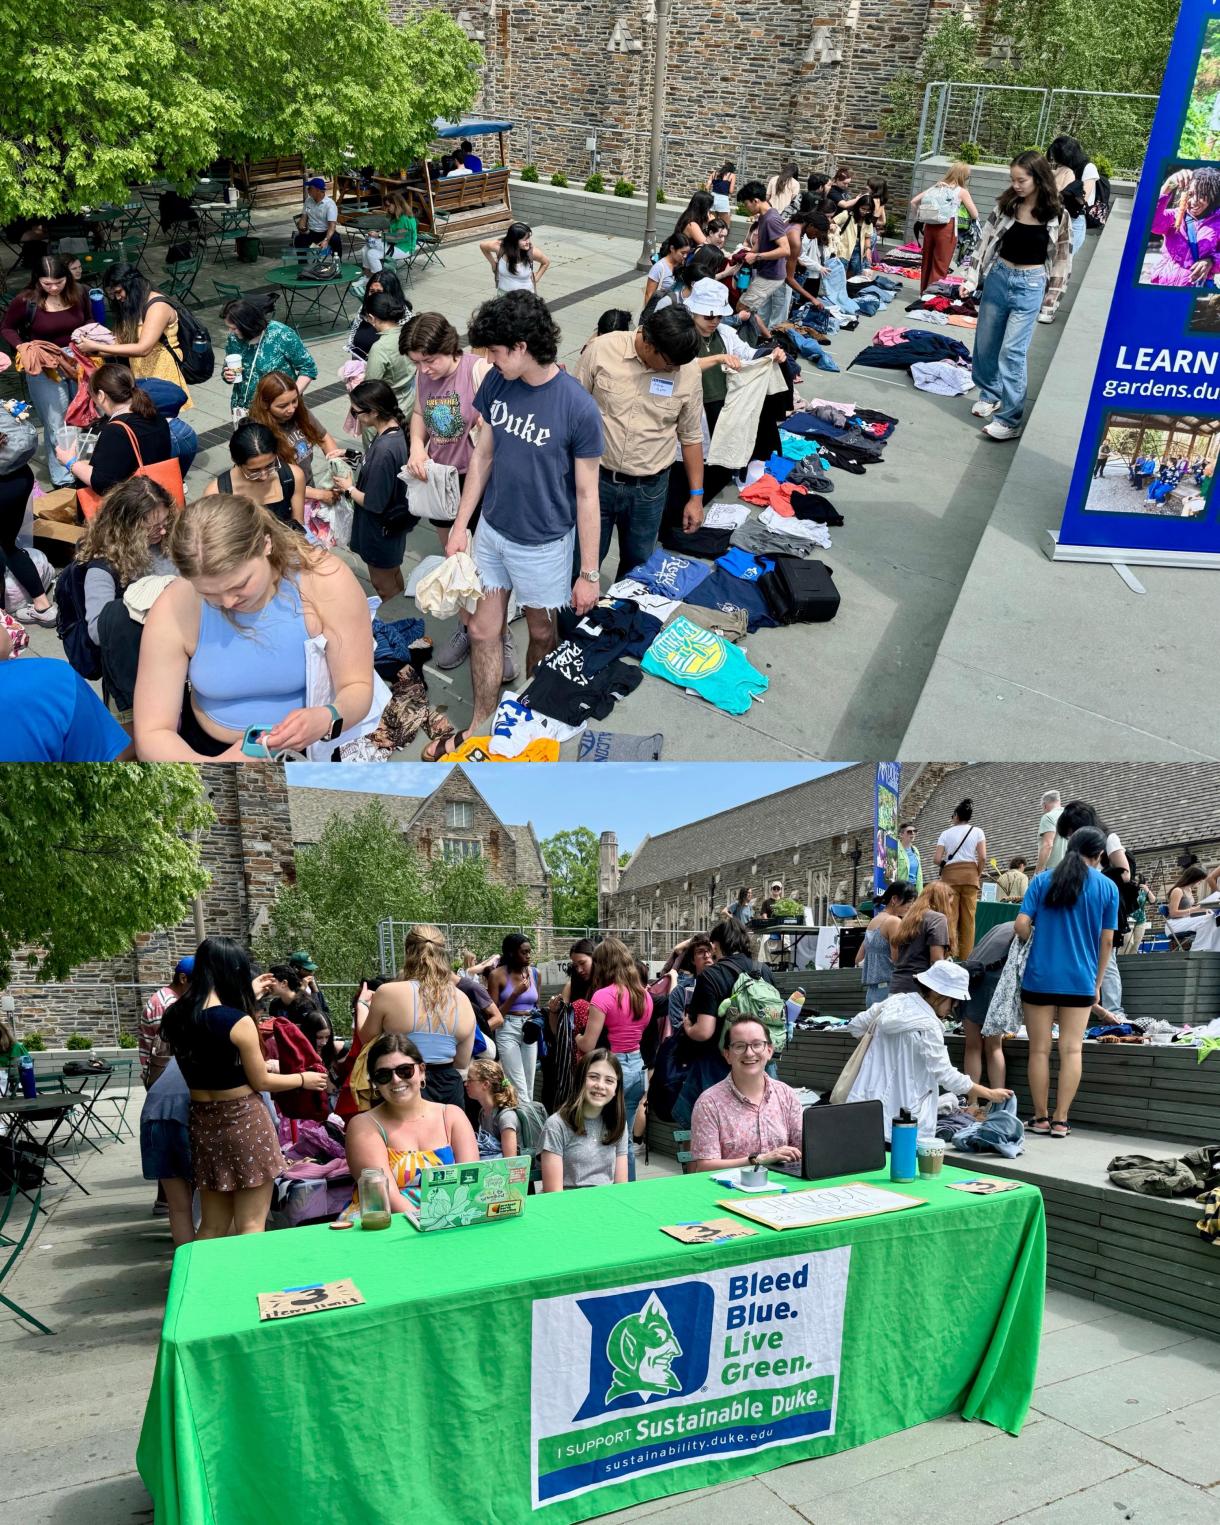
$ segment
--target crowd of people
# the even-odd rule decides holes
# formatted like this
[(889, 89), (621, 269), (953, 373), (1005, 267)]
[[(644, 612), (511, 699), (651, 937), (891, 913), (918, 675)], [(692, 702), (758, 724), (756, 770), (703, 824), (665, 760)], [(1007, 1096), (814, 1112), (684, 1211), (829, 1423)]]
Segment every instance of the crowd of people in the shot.
[[(469, 726), (434, 737), (424, 757), (450, 756), (489, 729), (506, 684), (531, 676), (602, 596), (602, 568), (621, 582), (663, 545), (696, 555), (724, 536), (704, 528), (709, 504), (738, 474), (707, 459), (707, 443), (727, 412), (733, 374), (759, 360), (775, 374), (755, 406), (745, 457), (775, 454), (802, 364), (838, 369), (820, 339), (891, 300), (898, 282), (873, 274), (889, 217), (889, 188), (878, 179), (856, 188), (850, 168), (802, 177), (794, 162), (739, 185), (734, 164), (721, 163), (681, 211), (646, 280), (642, 315), (608, 312), (571, 373), (558, 364), (559, 328), (537, 289), (550, 263), (522, 222), (482, 245), (497, 292), (469, 318), (466, 348), (444, 314), (411, 312), (390, 252), (400, 228), (368, 280), (349, 342), (350, 432), (361, 449), (344, 449), (305, 402), (318, 365), (298, 332), (274, 318), (274, 294), (225, 302), (223, 365), (234, 425), (226, 471), (185, 487), (198, 448), (187, 372), (200, 325), (132, 264), (112, 265), (103, 276), (104, 314), (61, 259), (45, 254), (0, 322), (43, 426), (52, 484), (76, 488), (90, 531), (51, 596), (18, 540), (32, 481), (33, 438), (7, 462), (0, 442), (0, 548), (26, 595), (17, 621), (58, 627), (72, 670), (49, 674), (45, 659), (0, 665), (7, 704), (23, 719), (11, 756), (176, 759), (330, 754), (376, 729), (373, 641), (361, 585), (334, 548), (346, 544), (381, 601), (403, 593), (407, 536), (426, 519), (448, 559), (469, 553), (481, 596), (435, 655), (442, 669), (471, 661), (474, 712)], [(978, 413), (993, 439), (1015, 436), (1024, 402), (1025, 353), (1035, 315), (1054, 316), (1078, 230), (1072, 195), (1098, 194), (1092, 164), (1067, 183), (1079, 144), (1020, 155), (965, 273), (963, 289), (982, 285), (974, 359)], [(923, 287), (942, 277), (952, 258), (960, 208), (975, 217), (964, 165), (914, 199), (924, 245)], [(324, 252), (337, 239), (335, 203), (316, 179), (308, 181), (299, 239)], [(526, 616), (527, 651), (517, 654), (506, 620), (511, 600)], [(323, 671), (306, 684), (306, 647), (324, 641)], [(145, 495), (142, 527), (130, 491), (137, 481), (168, 496)], [(98, 427), (67, 441), (69, 413)], [(735, 247), (731, 234), (736, 206), (750, 219)], [(84, 684), (100, 677), (108, 716)]]

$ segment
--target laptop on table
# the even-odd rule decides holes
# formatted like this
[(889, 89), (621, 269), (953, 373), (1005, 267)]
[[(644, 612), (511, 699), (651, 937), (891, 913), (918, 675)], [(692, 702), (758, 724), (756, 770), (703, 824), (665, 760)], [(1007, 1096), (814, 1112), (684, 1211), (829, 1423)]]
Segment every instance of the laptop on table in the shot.
[(419, 1185), (405, 1189), (406, 1215), (415, 1228), (423, 1232), (499, 1221), (522, 1216), (528, 1191), (531, 1158), (527, 1155), (508, 1158), (493, 1158), (470, 1163), (425, 1167), (421, 1170)]
[(879, 1099), (852, 1103), (808, 1106), (803, 1111), (802, 1156), (801, 1162), (769, 1167), (772, 1171), (807, 1180), (815, 1180), (860, 1174), (881, 1169), (886, 1161), (883, 1104)]

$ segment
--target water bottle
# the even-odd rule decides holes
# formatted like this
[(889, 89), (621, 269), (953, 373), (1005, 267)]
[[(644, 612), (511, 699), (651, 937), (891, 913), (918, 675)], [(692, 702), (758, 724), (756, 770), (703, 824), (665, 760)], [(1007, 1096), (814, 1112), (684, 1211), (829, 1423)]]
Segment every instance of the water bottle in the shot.
[(907, 1183), (915, 1181), (917, 1171), (917, 1148), (918, 1124), (904, 1107), (898, 1117), (891, 1122), (891, 1154), (890, 1177), (893, 1182)]
[(788, 1042), (791, 1042), (795, 1026), (801, 1017), (805, 995), (803, 988), (798, 987), (791, 994), (785, 1003), (785, 1016)]
[(93, 322), (105, 325), (107, 316), (105, 297), (103, 291), (97, 287), (89, 290), (89, 299)]
[(28, 1098), (32, 1098), (37, 1095), (35, 1071), (33, 1061), (28, 1054), (22, 1056), (19, 1062), (19, 1079), (23, 1095)]

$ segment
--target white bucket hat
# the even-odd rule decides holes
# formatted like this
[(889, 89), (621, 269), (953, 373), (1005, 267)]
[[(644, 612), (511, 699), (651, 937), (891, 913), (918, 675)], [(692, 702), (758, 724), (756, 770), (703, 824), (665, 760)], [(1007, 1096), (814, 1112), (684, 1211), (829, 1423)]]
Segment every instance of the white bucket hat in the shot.
[(683, 304), (688, 312), (702, 316), (730, 316), (732, 311), (725, 288), (719, 281), (709, 278), (697, 280), (692, 286), (690, 293)]
[(970, 993), (968, 972), (963, 965), (950, 961), (942, 960), (932, 964), (927, 970), (916, 975), (917, 981), (934, 992), (957, 1001), (966, 1001)]

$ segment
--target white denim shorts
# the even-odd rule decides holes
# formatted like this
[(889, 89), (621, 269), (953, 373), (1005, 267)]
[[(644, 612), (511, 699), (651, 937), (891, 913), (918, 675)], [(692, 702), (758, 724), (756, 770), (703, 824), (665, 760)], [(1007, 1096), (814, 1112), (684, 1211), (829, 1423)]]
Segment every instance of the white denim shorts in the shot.
[(478, 525), (473, 540), (473, 555), (483, 588), (487, 591), (511, 589), (520, 607), (553, 611), (569, 605), (574, 576), (575, 526), (561, 539), (536, 545), (524, 544), (509, 539), (498, 532), (482, 517)]

